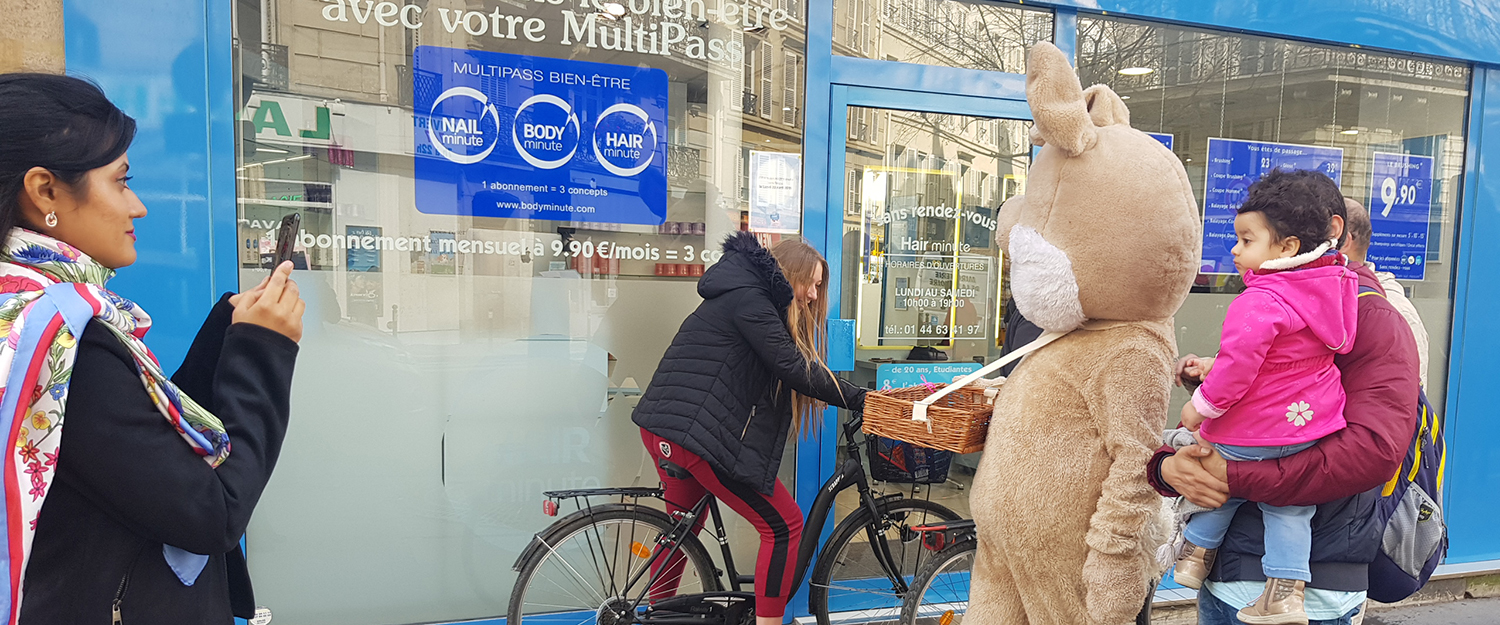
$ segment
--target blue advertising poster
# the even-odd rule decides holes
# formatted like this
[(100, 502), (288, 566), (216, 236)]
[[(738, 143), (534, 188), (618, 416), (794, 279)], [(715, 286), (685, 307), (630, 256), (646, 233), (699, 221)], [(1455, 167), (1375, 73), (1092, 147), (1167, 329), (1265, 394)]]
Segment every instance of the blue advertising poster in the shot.
[(358, 248), (351, 243), (346, 253), (346, 271), (351, 272), (381, 272), (381, 259), (378, 247), (374, 242), (381, 237), (382, 229), (378, 227), (360, 226), (345, 226), (346, 237), (351, 241), (358, 239), (363, 241)]
[(1231, 251), (1236, 243), (1234, 224), (1237, 209), (1245, 200), (1249, 186), (1274, 169), (1321, 171), (1340, 184), (1342, 169), (1342, 149), (1336, 148), (1217, 138), (1210, 138), (1208, 142), (1208, 162), (1206, 169), (1204, 226), (1200, 274), (1236, 274)]
[(877, 367), (877, 389), (888, 390), (919, 386), (925, 383), (944, 384), (952, 382), (954, 378), (972, 373), (982, 367), (980, 363), (944, 362), (935, 362), (931, 363), (894, 363), (882, 364)]
[(413, 54), (416, 205), (422, 213), (468, 216), (656, 225), (665, 221), (667, 192), (666, 163), (667, 74), (659, 69), (419, 45)]
[(1431, 217), (1434, 159), (1428, 156), (1375, 152), (1373, 156), (1369, 207), (1373, 231), (1367, 258), (1376, 269), (1392, 273), (1399, 279), (1424, 280), (1428, 232)]

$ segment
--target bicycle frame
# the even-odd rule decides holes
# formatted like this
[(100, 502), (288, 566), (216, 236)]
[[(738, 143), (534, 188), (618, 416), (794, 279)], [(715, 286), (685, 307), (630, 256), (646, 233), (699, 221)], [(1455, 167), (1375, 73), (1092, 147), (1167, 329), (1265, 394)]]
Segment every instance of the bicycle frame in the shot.
[[(873, 523), (878, 523), (880, 517), (876, 503), (883, 498), (875, 496), (871, 488), (861, 460), (859, 446), (854, 437), (862, 425), (862, 415), (857, 414), (842, 426), (844, 457), (835, 471), (820, 489), (804, 525), (804, 536), (821, 534), (836, 497), (843, 491), (851, 487), (856, 487), (863, 508), (868, 512)], [(905, 593), (908, 589), (904, 577), (899, 573), (881, 529), (872, 525), (866, 525), (866, 533), (878, 562), (897, 593)], [(796, 576), (792, 588), (799, 588), (811, 563), (815, 551), (820, 545), (815, 541), (804, 540), (799, 547)]]
[[(881, 527), (878, 504), (889, 497), (876, 496), (869, 484), (854, 435), (860, 431), (862, 415), (857, 414), (841, 426), (843, 457), (833, 474), (821, 487), (804, 524), (804, 537), (820, 535), (838, 495), (852, 486), (856, 488), (863, 506), (872, 520), (865, 529), (877, 560), (897, 593), (906, 593), (909, 588), (893, 558)], [(634, 598), (626, 597), (633, 622), (639, 625), (666, 625), (681, 620), (671, 617), (653, 618), (641, 612), (641, 607), (657, 582), (653, 571), (659, 562), (669, 561), (679, 553), (684, 540), (707, 512), (727, 570), (714, 572), (725, 576), (729, 593), (744, 595), (743, 584), (753, 583), (753, 575), (747, 576), (738, 574), (717, 498), (708, 493), (690, 508), (669, 515), (677, 521), (668, 533), (660, 537), (645, 564), (626, 581), (622, 588), (633, 588), (643, 576), (650, 575), (640, 593)], [(548, 498), (581, 500), (580, 512), (591, 515), (593, 507), (588, 498), (592, 496), (652, 497), (666, 501), (662, 489), (630, 488), (553, 491)], [(799, 588), (806, 576), (815, 553), (822, 546), (817, 540), (803, 540), (799, 547), (792, 589)], [(700, 593), (704, 595), (724, 597), (727, 593)], [(539, 535), (532, 548), (539, 542), (545, 546)], [(671, 545), (666, 551), (659, 548), (664, 545)]]

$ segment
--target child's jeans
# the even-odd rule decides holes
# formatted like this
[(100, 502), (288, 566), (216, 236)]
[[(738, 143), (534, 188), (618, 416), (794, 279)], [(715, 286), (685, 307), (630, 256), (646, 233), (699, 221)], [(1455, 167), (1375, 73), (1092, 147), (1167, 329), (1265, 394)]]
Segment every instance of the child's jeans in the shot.
[[(1311, 581), (1309, 564), (1311, 541), (1310, 521), (1316, 510), (1316, 506), (1273, 506), (1263, 503), (1257, 503), (1263, 514), (1265, 555), (1262, 559), (1263, 574), (1271, 578)], [(1215, 510), (1194, 514), (1188, 522), (1184, 531), (1185, 539), (1201, 547), (1216, 549), (1221, 545), (1238, 507), (1247, 501), (1241, 498), (1230, 498), (1223, 506)], [(1272, 447), (1250, 447), (1213, 444), (1214, 448), (1227, 460), (1244, 461), (1259, 461), (1286, 457), (1311, 447), (1316, 441), (1296, 445)]]

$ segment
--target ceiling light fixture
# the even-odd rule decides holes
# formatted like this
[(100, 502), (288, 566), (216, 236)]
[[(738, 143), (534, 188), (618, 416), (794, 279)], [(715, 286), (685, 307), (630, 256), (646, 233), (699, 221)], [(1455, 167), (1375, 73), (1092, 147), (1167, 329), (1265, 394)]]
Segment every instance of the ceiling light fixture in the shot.
[(237, 171), (242, 171), (253, 165), (259, 165), (263, 166), (298, 161), (313, 158), (314, 155), (310, 154), (305, 154), (303, 155), (281, 159), (254, 163), (250, 163), (244, 166), (237, 168)]
[(623, 5), (617, 2), (610, 2), (602, 4), (602, 7), (607, 13), (617, 18), (625, 15), (626, 9)]
[(1357, 129), (1352, 128), (1343, 131), (1339, 134), (1348, 135), (1358, 135), (1360, 131)]
[(1118, 70), (1118, 74), (1129, 76), (1140, 76), (1149, 74), (1154, 72), (1154, 69), (1147, 67), (1129, 67)]
[(1122, 95), (1120, 96), (1122, 100), (1127, 100), (1131, 99), (1131, 96), (1127, 95)]

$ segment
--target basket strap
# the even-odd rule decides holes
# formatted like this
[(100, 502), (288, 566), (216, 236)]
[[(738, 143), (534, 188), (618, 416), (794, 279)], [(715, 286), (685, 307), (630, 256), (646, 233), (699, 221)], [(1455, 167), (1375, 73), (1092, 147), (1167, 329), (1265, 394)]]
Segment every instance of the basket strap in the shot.
[(928, 422), (927, 408), (941, 398), (1023, 357), (1068, 334), (1068, 332), (1048, 331), (1029, 343), (999, 359), (981, 368), (923, 399), (914, 403), (912, 420), (917, 421)]

